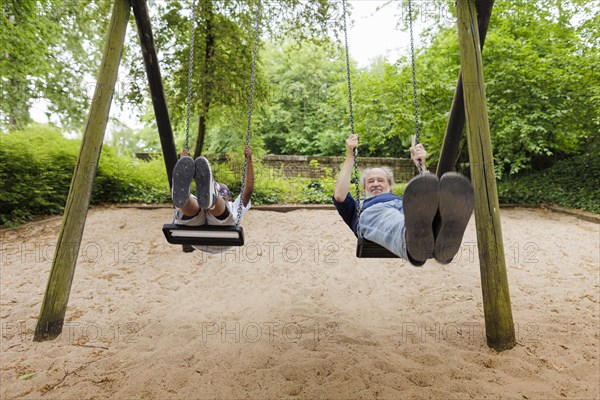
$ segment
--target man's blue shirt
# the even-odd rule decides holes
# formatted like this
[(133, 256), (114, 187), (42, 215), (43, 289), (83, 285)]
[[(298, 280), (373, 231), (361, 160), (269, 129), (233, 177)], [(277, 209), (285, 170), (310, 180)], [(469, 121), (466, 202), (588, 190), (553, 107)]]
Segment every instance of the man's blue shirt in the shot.
[[(347, 193), (346, 198), (341, 202), (336, 201), (334, 197), (332, 197), (333, 203), (345, 223), (350, 227), (358, 238), (358, 227), (359, 223), (357, 215), (358, 202), (354, 199), (350, 193)], [(369, 198), (363, 201), (362, 210), (379, 203), (395, 200), (402, 200), (401, 197), (391, 193), (385, 193)]]

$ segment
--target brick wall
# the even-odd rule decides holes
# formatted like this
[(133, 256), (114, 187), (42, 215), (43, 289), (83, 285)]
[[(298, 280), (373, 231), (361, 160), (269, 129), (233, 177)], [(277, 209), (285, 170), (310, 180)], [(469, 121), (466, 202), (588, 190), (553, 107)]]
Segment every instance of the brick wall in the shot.
[[(264, 167), (271, 168), (275, 170), (281, 170), (285, 176), (291, 177), (299, 175), (312, 178), (319, 178), (324, 176), (329, 169), (333, 175), (337, 175), (345, 157), (306, 156), (286, 155), (266, 155), (263, 160)], [(409, 159), (380, 157), (366, 158), (358, 157), (358, 164), (360, 169), (370, 168), (384, 166), (391, 168), (394, 173), (395, 182), (405, 182), (414, 176), (416, 172), (413, 162)]]
[[(345, 157), (310, 156), (284, 155), (266, 155), (263, 160), (263, 168), (269, 171), (276, 172), (280, 171), (287, 177), (294, 177), (298, 175), (311, 178), (320, 178), (325, 176), (328, 171), (335, 176), (338, 173)], [(395, 182), (405, 182), (411, 179), (416, 173), (416, 169), (410, 159), (381, 157), (358, 157), (358, 164), (360, 169), (371, 168), (385, 166), (391, 168), (394, 173)], [(221, 163), (227, 161), (227, 156), (222, 154), (210, 154), (205, 156), (213, 163)], [(155, 154), (139, 153), (137, 157), (147, 161)], [(241, 164), (236, 170), (242, 170)]]

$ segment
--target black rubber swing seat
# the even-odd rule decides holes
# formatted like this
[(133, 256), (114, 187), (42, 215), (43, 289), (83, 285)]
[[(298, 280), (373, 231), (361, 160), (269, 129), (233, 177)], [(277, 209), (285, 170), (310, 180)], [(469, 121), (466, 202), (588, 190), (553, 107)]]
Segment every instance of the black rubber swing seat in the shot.
[(163, 232), (168, 242), (172, 244), (208, 246), (244, 246), (244, 238), (243, 227), (234, 225), (232, 226), (219, 226), (209, 225), (191, 226), (172, 224), (165, 224), (163, 227)]
[(400, 258), (396, 255), (378, 244), (363, 238), (358, 238), (356, 252), (356, 258)]
[[(423, 174), (415, 177), (408, 183), (404, 193), (403, 199), (405, 207), (404, 212), (406, 220), (407, 230), (407, 249), (412, 254), (417, 254), (426, 253), (425, 257), (415, 262), (419, 264), (429, 258), (433, 257), (433, 250), (434, 240), (432, 227), (432, 223), (438, 207), (438, 188), (439, 184), (438, 179), (435, 175), (429, 174)], [(356, 258), (401, 258), (386, 248), (364, 238), (360, 237), (357, 243)], [(411, 243), (414, 248), (410, 251)], [(429, 232), (431, 237), (426, 237)], [(424, 250), (420, 247), (428, 247)], [(415, 244), (420, 245), (415, 248)], [(420, 228), (423, 232), (419, 231)]]

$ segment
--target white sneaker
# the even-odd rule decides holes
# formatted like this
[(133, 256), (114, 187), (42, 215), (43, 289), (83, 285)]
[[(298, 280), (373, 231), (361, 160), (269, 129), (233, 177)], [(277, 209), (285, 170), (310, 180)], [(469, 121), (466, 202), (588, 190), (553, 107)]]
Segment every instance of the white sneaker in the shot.
[(218, 194), (218, 185), (214, 180), (208, 160), (204, 157), (200, 156), (195, 161), (195, 180), (196, 184), (197, 198), (200, 208), (206, 210), (211, 209), (215, 206)]

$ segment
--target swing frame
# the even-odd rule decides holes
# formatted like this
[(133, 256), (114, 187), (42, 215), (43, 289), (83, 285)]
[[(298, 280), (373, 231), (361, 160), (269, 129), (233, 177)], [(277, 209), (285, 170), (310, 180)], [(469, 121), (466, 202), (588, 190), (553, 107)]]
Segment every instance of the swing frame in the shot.
[[(494, 0), (457, 0), (457, 21), (461, 62), (461, 70), (437, 172), (438, 177), (451, 168), (458, 155), (459, 139), (466, 120), (473, 183), (476, 189), (476, 206), (475, 210), (485, 325), (485, 335), (488, 346), (498, 351), (507, 350), (516, 345), (515, 332), (512, 316), (495, 180), (485, 93), (481, 52)], [(146, 0), (115, 0), (98, 77), (79, 156), (77, 161), (51, 269), (34, 336), (34, 341), (52, 340), (61, 334), (77, 260), (73, 252), (81, 244), (92, 188), (113, 94), (131, 8), (135, 15), (143, 55), (169, 183), (177, 157), (166, 105), (147, 7)]]

